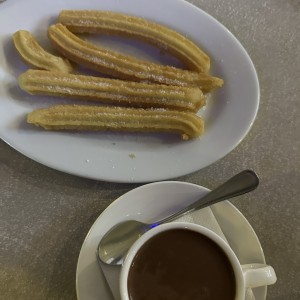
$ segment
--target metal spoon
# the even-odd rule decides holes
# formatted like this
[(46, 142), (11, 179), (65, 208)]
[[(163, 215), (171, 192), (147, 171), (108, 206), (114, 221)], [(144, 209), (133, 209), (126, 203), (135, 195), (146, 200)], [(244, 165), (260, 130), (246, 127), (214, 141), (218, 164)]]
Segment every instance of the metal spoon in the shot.
[(107, 232), (102, 238), (98, 246), (98, 258), (104, 263), (112, 265), (118, 265), (122, 264), (123, 260), (132, 244), (144, 233), (154, 227), (163, 223), (169, 222), (187, 213), (203, 208), (221, 201), (241, 195), (253, 190), (259, 185), (259, 180), (255, 172), (249, 170), (245, 170), (234, 176), (220, 186), (210, 192), (194, 203), (182, 210), (174, 214), (152, 224), (147, 224), (133, 220), (122, 222), (116, 225)]

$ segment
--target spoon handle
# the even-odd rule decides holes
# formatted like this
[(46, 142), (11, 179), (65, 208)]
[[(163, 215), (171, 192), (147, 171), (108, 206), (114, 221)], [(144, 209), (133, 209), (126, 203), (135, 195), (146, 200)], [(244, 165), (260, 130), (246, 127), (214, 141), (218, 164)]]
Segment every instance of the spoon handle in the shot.
[(258, 177), (254, 171), (250, 170), (244, 170), (231, 178), (227, 181), (195, 202), (189, 206), (170, 216), (164, 219), (157, 222), (156, 225), (157, 225), (171, 221), (185, 214), (214, 204), (224, 200), (238, 196), (244, 194), (253, 190), (258, 186), (259, 182)]

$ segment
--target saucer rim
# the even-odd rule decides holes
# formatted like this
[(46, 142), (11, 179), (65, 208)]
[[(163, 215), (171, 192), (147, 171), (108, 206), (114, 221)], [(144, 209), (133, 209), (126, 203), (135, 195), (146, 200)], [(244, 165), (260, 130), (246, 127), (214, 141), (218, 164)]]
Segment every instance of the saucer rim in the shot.
[[(210, 190), (205, 187), (195, 184), (186, 182), (178, 181), (163, 181), (159, 182), (149, 183), (130, 190), (120, 196), (115, 200), (100, 214), (91, 227), (86, 236), (82, 245), (78, 259), (76, 271), (76, 291), (78, 300), (84, 299), (80, 297), (79, 282), (80, 269), (80, 264), (84, 256), (85, 248), (89, 242), (91, 236), (97, 228), (97, 227), (101, 226), (102, 219), (107, 215), (111, 214), (111, 211), (118, 209), (118, 205), (120, 205), (126, 202), (126, 198), (131, 199), (133, 194), (142, 192), (147, 189), (155, 189), (160, 186), (164, 186), (164, 188), (176, 185), (188, 186), (194, 189), (197, 189), (200, 194), (209, 192)], [(223, 201), (223, 202), (215, 204), (216, 207), (222, 205), (226, 209), (232, 210), (244, 223), (253, 237), (254, 237), (257, 243), (256, 247), (258, 248), (261, 261), (261, 263), (265, 263), (265, 258), (264, 253), (259, 240), (253, 228), (249, 222), (245, 217), (233, 204), (228, 201)], [(265, 300), (267, 292), (267, 287), (261, 287), (260, 290), (261, 297), (256, 300)], [(107, 284), (104, 274), (102, 274), (105, 284)], [(95, 246), (94, 253), (96, 254), (97, 246)], [(103, 233), (98, 233), (99, 239)], [(172, 207), (172, 201), (171, 201), (169, 206)], [(219, 221), (216, 215), (216, 217), (217, 221)], [(96, 256), (95, 262), (97, 264)], [(214, 210), (212, 206), (212, 210)], [(224, 234), (226, 236), (225, 231)]]

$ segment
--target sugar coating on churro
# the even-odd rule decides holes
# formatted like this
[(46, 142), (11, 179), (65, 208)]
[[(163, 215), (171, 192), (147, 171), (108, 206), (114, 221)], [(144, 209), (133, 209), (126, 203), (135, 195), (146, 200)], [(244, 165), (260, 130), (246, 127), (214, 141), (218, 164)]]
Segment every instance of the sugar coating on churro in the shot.
[(179, 69), (174, 67), (161, 65), (142, 60), (137, 59), (133, 56), (123, 55), (117, 52), (97, 46), (78, 37), (72, 33), (62, 24), (56, 24), (49, 27), (48, 32), (48, 36), (58, 50), (65, 56), (71, 60), (102, 73), (111, 75), (118, 78), (136, 81), (153, 82), (169, 85), (190, 86), (198, 86), (203, 92), (207, 92), (217, 87), (222, 86), (223, 80), (217, 77), (213, 77), (208, 74)]
[(27, 122), (42, 127), (47, 130), (56, 130), (101, 131), (106, 130), (136, 132), (163, 132), (176, 133), (181, 135), (182, 139), (187, 139), (199, 137), (203, 133), (204, 127), (204, 123), (202, 119), (193, 113), (158, 109), (144, 109), (113, 107), (89, 106), (67, 105), (59, 105), (48, 108), (36, 110), (28, 114)]
[(168, 27), (140, 17), (108, 11), (82, 10), (64, 10), (59, 13), (58, 22), (68, 27), (73, 33), (90, 33), (113, 34), (138, 38), (151, 43), (176, 56), (189, 67), (193, 70), (201, 72), (207, 72), (210, 67), (210, 57), (192, 41), (178, 32)]
[(19, 85), (22, 89), (31, 94), (78, 98), (83, 99), (106, 102), (117, 105), (124, 105), (136, 107), (142, 107), (146, 108), (153, 107), (183, 110), (187, 110), (197, 112), (205, 103), (205, 99), (201, 90), (196, 87), (191, 87), (169, 86), (158, 84), (150, 84), (103, 78), (99, 77), (75, 74), (65, 74), (57, 72), (52, 72), (40, 70), (28, 70), (19, 77)]
[(30, 32), (25, 30), (19, 30), (13, 34), (13, 38), (14, 44), (16, 48), (23, 60), (31, 66), (51, 71), (57, 71), (65, 73), (68, 73), (72, 71), (72, 67), (69, 61), (60, 57), (51, 54), (43, 49), (36, 40)]

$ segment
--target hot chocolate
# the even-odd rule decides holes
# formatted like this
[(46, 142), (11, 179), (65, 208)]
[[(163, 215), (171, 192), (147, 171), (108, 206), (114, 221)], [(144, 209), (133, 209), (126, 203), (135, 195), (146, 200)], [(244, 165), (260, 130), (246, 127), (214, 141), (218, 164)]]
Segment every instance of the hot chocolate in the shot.
[(130, 269), (128, 277), (128, 293), (131, 300), (180, 300), (195, 300), (199, 299), (214, 300), (234, 300), (236, 291), (236, 282), (234, 272), (230, 262), (223, 250), (212, 240), (201, 234), (190, 230), (182, 229), (172, 229), (160, 233), (149, 240), (140, 248), (133, 260)]

